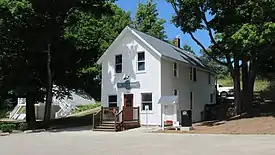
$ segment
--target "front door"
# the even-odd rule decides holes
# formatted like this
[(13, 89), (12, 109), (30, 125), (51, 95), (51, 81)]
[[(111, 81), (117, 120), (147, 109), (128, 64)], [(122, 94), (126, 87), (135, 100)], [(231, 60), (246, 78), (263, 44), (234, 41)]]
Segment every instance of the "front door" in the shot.
[(124, 94), (124, 120), (127, 121), (132, 121), (133, 119), (133, 94)]

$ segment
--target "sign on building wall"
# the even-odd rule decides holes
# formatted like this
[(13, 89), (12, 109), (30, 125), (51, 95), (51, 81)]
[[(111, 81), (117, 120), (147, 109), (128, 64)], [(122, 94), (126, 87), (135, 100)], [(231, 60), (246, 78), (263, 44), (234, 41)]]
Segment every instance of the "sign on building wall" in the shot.
[(140, 88), (140, 84), (137, 80), (137, 82), (132, 82), (129, 80), (124, 81), (126, 82), (117, 83), (117, 88), (124, 88), (128, 90), (134, 88)]

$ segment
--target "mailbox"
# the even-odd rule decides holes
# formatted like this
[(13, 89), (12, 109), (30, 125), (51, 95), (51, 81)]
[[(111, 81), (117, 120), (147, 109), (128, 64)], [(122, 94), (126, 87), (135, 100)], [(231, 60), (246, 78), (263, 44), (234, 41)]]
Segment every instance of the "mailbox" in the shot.
[(181, 113), (181, 126), (184, 127), (191, 127), (192, 125), (192, 111), (190, 110), (182, 110)]

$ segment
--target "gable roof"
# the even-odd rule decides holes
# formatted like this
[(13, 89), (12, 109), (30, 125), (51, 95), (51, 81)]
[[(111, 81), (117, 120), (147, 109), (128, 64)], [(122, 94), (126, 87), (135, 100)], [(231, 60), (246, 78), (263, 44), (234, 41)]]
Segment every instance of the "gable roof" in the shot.
[[(143, 42), (150, 48), (159, 55), (161, 56), (159, 57), (165, 57), (179, 61), (184, 63), (189, 64), (192, 66), (198, 67), (214, 73), (214, 71), (210, 69), (207, 65), (203, 64), (201, 60), (196, 56), (193, 54), (175, 46), (171, 44), (151, 36), (135, 29), (131, 27), (127, 26), (126, 27), (119, 36), (120, 38), (122, 35), (122, 33), (125, 33), (125, 29), (129, 30), (130, 32)], [(103, 56), (99, 59), (98, 63), (100, 63)], [(108, 48), (106, 52), (104, 54), (107, 52), (108, 52), (109, 48)], [(117, 37), (116, 41), (118, 39)]]

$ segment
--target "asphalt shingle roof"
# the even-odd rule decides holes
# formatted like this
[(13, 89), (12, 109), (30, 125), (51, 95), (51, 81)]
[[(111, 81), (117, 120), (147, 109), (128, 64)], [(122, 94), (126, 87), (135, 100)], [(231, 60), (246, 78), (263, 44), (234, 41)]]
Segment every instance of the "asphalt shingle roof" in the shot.
[(193, 54), (175, 46), (171, 44), (156, 38), (139, 31), (131, 27), (128, 27), (132, 30), (137, 34), (155, 49), (163, 56), (176, 60), (180, 61), (184, 63), (190, 64), (190, 65), (198, 67), (203, 68), (212, 72), (213, 72), (207, 65), (203, 64), (201, 60), (196, 56)]

